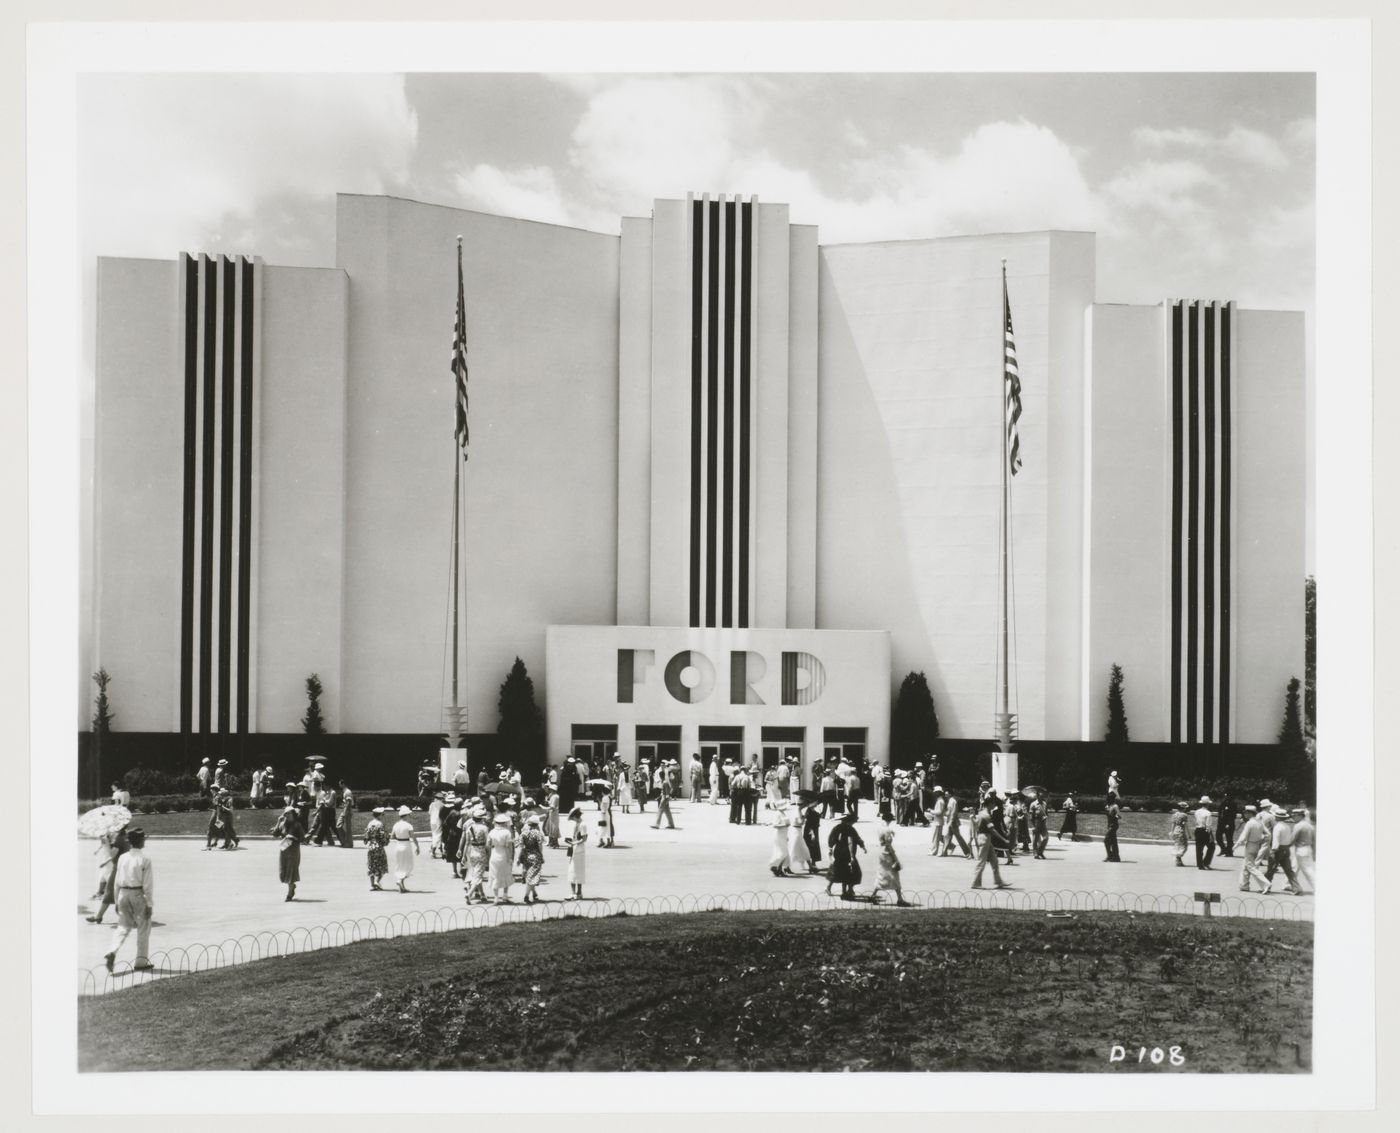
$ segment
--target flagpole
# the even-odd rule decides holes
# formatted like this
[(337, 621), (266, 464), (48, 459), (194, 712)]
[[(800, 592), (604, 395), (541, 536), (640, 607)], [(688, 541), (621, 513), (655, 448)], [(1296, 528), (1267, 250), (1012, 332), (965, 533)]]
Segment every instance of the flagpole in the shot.
[(462, 672), (465, 667), (462, 645), (461, 612), (462, 571), (461, 566), (461, 544), (465, 507), (463, 476), (467, 442), (465, 392), (466, 373), (465, 308), (462, 237), (457, 236), (457, 311), (454, 335), (452, 368), (456, 401), (456, 426), (454, 430), (454, 478), (450, 560), (450, 584), (451, 590), (449, 647), (451, 651), (450, 703), (444, 711), (448, 748), (455, 748), (466, 735), (466, 714), (460, 704)]
[(459, 675), (459, 606), (460, 522), (461, 464), (460, 453), (454, 452), (454, 483), (452, 535), (452, 623), (451, 638), (452, 658), (451, 703), (455, 721), (458, 705)]
[(1001, 488), (1001, 569), (1000, 698), (1000, 711), (998, 719), (998, 744), (1003, 755), (1010, 752), (1009, 680), (1008, 555), (1010, 494), (1009, 455), (1006, 395), (1006, 348), (1007, 300), (1006, 259), (1001, 260), (1002, 278), (1000, 386), (1001, 390)]
[(1009, 696), (1008, 666), (1009, 658), (1007, 616), (1007, 545), (1009, 541), (1008, 514), (1011, 509), (1011, 454), (1007, 446), (1007, 260), (1001, 259), (1001, 568), (1001, 712), (997, 719), (997, 743), (1003, 753), (1011, 751), (1011, 700)]

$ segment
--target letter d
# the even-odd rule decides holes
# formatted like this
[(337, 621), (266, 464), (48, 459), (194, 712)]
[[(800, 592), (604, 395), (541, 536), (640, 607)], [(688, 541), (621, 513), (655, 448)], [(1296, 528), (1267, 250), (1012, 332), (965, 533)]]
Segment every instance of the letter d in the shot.
[(1110, 1056), (1109, 1063), (1124, 1061), (1126, 1057), (1126, 1052), (1123, 1046), (1116, 1044), (1112, 1046)]

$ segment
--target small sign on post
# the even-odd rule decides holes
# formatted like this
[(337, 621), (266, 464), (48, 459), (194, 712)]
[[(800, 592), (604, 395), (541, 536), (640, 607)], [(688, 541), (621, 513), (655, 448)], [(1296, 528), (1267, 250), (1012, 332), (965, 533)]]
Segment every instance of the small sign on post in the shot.
[(1212, 903), (1220, 903), (1221, 897), (1219, 893), (1208, 893), (1199, 891), (1194, 893), (1194, 900), (1203, 904), (1204, 911), (1204, 915), (1207, 919), (1212, 917)]

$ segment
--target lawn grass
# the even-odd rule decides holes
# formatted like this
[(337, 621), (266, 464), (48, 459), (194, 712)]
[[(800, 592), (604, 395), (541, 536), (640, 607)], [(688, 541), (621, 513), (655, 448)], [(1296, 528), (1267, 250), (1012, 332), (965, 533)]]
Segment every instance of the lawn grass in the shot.
[(857, 910), (826, 912), (720, 913), (562, 920), (365, 943), (167, 980), (79, 1003), (80, 1070), (447, 1069), (532, 1070), (793, 1070), (1162, 1071), (1131, 1059), (1110, 1065), (1110, 1049), (1180, 1046), (1186, 1072), (1300, 1073), (1311, 1066), (1312, 925), (1236, 919), (1084, 912), (1066, 920), (1006, 910)]

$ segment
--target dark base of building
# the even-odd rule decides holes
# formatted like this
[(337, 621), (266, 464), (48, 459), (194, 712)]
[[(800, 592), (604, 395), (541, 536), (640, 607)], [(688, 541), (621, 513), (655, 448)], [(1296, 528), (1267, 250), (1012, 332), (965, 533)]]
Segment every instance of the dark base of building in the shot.
[[(331, 781), (343, 778), (356, 789), (411, 793), (423, 762), (437, 762), (442, 736), (429, 734), (342, 734), (264, 733), (224, 739), (155, 732), (113, 732), (98, 747), (91, 733), (78, 733), (78, 796), (95, 799), (109, 794), (111, 783), (133, 768), (193, 776), (203, 756), (228, 759), (230, 772), (243, 776), (271, 764), (279, 776), (300, 777), (308, 754), (324, 756)], [(1175, 745), (1168, 743), (1131, 743), (1127, 745), (1072, 741), (1019, 741), (1019, 782), (1102, 796), (1109, 769), (1119, 771), (1125, 797), (1243, 789), (1230, 786), (1233, 779), (1248, 783), (1285, 782), (1292, 796), (1315, 800), (1315, 768), (1275, 744)], [(939, 766), (934, 781), (959, 791), (974, 790), (981, 779), (990, 779), (992, 739), (940, 739), (934, 744)], [(473, 782), (480, 770), (513, 762), (528, 783), (538, 780), (543, 764), (542, 755), (522, 752), (496, 733), (471, 734), (466, 741), (468, 770)], [(895, 767), (911, 767), (924, 759), (922, 753), (892, 760)], [(687, 767), (691, 752), (682, 752), (681, 761)]]

